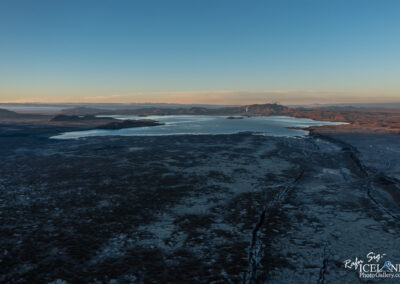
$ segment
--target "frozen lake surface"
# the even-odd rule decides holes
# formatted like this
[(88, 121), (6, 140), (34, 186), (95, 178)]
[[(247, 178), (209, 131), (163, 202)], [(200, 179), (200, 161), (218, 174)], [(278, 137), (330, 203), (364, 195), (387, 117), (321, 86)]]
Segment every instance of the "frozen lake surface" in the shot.
[(113, 135), (122, 136), (149, 136), (172, 135), (210, 135), (233, 134), (244, 132), (253, 132), (251, 133), (273, 136), (300, 136), (307, 135), (308, 131), (296, 129), (289, 129), (286, 127), (297, 127), (302, 128), (312, 126), (344, 124), (340, 122), (316, 121), (311, 119), (280, 116), (243, 117), (242, 119), (227, 119), (227, 116), (181, 115), (157, 116), (152, 116), (142, 117), (126, 115), (113, 115), (107, 117), (112, 117), (118, 119), (149, 119), (158, 121), (164, 123), (163, 125), (148, 127), (128, 128), (116, 130), (108, 130), (98, 129), (83, 131), (68, 132), (52, 137), (56, 139), (74, 139), (93, 136), (109, 136)]

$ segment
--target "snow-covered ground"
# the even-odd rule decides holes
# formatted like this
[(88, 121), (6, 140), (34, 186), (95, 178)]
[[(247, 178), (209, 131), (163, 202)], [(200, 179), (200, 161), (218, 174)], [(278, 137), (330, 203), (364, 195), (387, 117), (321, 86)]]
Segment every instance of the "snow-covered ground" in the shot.
[[(368, 152), (366, 144), (373, 140), (334, 136), (326, 137), (314, 136), (299, 138), (271, 137), (247, 134), (206, 136), (142, 137), (97, 137), (75, 140), (58, 141), (32, 135), (17, 135), (0, 139), (0, 268), (0, 282), (59, 283), (261, 283), (365, 283), (355, 269), (345, 268), (345, 260), (364, 259), (369, 252), (385, 254), (380, 263), (389, 260), (393, 263), (400, 263), (398, 172), (394, 154), (399, 150), (393, 140), (378, 136), (381, 159)], [(372, 279), (371, 282), (396, 283), (395, 279)], [(392, 155), (383, 150), (389, 146)]]

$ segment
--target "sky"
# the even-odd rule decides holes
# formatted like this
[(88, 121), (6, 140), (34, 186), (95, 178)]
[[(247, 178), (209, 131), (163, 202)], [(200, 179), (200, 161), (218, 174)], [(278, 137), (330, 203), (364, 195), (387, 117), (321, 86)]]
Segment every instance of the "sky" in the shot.
[(129, 103), (142, 102), (241, 104), (275, 102), (292, 104), (400, 101), (400, 1), (396, 0), (160, 0), (34, 0), (0, 0), (0, 102), (110, 102)]

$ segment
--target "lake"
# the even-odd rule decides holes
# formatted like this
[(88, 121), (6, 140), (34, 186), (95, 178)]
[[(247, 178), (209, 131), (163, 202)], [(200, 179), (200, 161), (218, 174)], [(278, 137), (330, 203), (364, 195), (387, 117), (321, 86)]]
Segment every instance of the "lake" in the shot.
[(152, 116), (142, 117), (126, 115), (111, 115), (106, 117), (112, 117), (118, 119), (150, 119), (165, 123), (162, 125), (149, 127), (129, 128), (114, 130), (108, 130), (98, 129), (83, 131), (68, 132), (52, 137), (55, 139), (74, 139), (95, 136), (149, 136), (172, 135), (210, 135), (233, 134), (244, 132), (252, 132), (250, 133), (272, 136), (301, 136), (308, 135), (308, 131), (296, 129), (288, 129), (287, 127), (303, 127), (327, 125), (334, 125), (345, 124), (340, 122), (315, 121), (310, 119), (281, 116), (242, 117), (244, 119), (227, 119), (227, 116), (180, 115), (158, 116)]

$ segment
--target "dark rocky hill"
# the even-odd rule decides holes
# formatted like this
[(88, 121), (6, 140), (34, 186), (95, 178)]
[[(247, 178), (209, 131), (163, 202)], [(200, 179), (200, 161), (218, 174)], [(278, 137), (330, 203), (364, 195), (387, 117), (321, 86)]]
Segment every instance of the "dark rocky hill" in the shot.
[(0, 118), (15, 118), (19, 116), (19, 114), (13, 111), (12, 111), (5, 109), (0, 109)]

